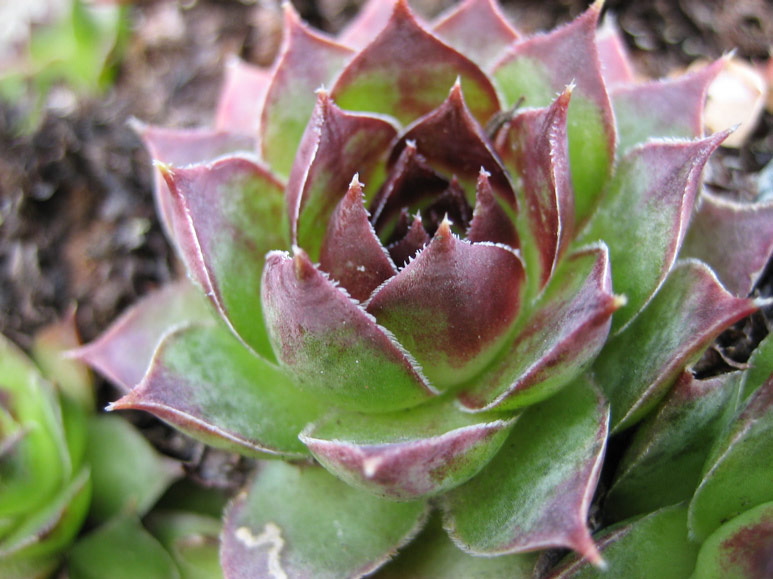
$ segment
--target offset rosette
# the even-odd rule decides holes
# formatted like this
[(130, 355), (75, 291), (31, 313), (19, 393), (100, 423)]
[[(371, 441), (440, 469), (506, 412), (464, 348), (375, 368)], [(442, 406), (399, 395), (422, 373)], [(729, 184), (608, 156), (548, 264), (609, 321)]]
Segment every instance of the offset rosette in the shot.
[[(466, 0), (430, 26), (419, 20), (405, 1), (372, 1), (337, 40), (307, 29), (287, 4), (283, 49), (270, 71), (231, 62), (213, 131), (173, 132), (146, 127), (142, 133), (157, 158), (157, 199), (166, 225), (192, 280), (145, 299), (81, 355), (128, 391), (112, 408), (144, 409), (209, 444), (258, 458), (282, 458), (291, 464), (262, 463), (248, 489), (236, 497), (226, 515), (221, 561), (227, 576), (357, 576), (372, 572), (421, 530), (431, 506), (438, 506), (453, 544), (439, 540), (436, 525), (416, 541), (432, 555), (422, 563), (428, 576), (473, 576), (534, 565), (524, 552), (556, 547), (573, 549), (594, 565), (602, 561), (586, 522), (610, 435), (647, 419), (662, 406), (675, 413), (671, 388), (721, 331), (755, 310), (763, 303), (746, 297), (773, 251), (770, 207), (739, 208), (700, 194), (703, 166), (728, 132), (704, 137), (701, 116), (707, 86), (722, 66), (722, 60), (681, 79), (636, 84), (619, 37), (610, 25), (598, 33), (599, 1), (574, 21), (546, 34), (521, 37), (491, 0)], [(645, 488), (641, 454), (633, 453), (612, 494), (618, 503)], [(712, 244), (732, 244), (738, 259), (717, 258)], [(119, 353), (133, 346), (143, 371), (129, 367)], [(669, 457), (668, 445), (652, 433), (652, 443)], [(686, 513), (668, 514), (667, 526), (684, 520)], [(635, 497), (631, 505), (669, 506)]]

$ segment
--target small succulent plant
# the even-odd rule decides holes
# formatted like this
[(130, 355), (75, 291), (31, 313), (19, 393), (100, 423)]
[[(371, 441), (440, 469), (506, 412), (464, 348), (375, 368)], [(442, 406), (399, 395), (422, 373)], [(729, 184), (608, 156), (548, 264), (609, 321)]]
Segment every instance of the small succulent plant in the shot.
[[(227, 508), (220, 557), (225, 577), (346, 577), (372, 573), (402, 549), (384, 576), (531, 576), (540, 549), (567, 548), (579, 553), (552, 570), (562, 576), (592, 572), (605, 561), (621, 576), (687, 576), (695, 569), (698, 546), (727, 519), (741, 515), (728, 537), (770, 518), (770, 505), (743, 512), (773, 500), (769, 460), (773, 438), (773, 386), (769, 343), (756, 353), (752, 369), (699, 380), (689, 369), (721, 332), (767, 303), (750, 295), (773, 250), (773, 206), (736, 204), (701, 191), (701, 171), (728, 132), (703, 137), (704, 93), (723, 60), (682, 78), (638, 83), (613, 27), (598, 28), (600, 1), (561, 29), (522, 38), (491, 0), (466, 0), (431, 25), (421, 22), (404, 1), (372, 1), (335, 41), (307, 28), (286, 4), (283, 49), (270, 71), (236, 61), (229, 65), (213, 129), (183, 130), (138, 126), (157, 167), (156, 198), (162, 220), (193, 282), (179, 281), (138, 303), (80, 355), (126, 391), (111, 409), (144, 409), (203, 442), (260, 459), (252, 482)], [(587, 520), (611, 437), (624, 452), (607, 488), (594, 503), (595, 543)], [(704, 573), (723, 564), (719, 538), (697, 557)], [(537, 568), (550, 573), (550, 557), (542, 557)]]

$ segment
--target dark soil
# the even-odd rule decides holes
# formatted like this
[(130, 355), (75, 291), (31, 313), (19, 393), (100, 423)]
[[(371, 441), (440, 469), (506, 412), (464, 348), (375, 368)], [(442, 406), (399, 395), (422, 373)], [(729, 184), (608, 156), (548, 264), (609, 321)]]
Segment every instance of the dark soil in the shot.
[[(135, 116), (148, 123), (170, 126), (206, 125), (211, 119), (225, 57), (232, 52), (258, 64), (270, 64), (278, 46), (281, 15), (278, 3), (270, 0), (248, 2), (204, 0), (175, 3), (147, 0), (131, 5), (132, 38), (114, 86), (101, 98), (80, 99), (70, 110), (49, 111), (33, 135), (19, 135), (20, 118), (27, 113), (26, 103), (0, 103), (0, 331), (26, 347), (33, 331), (62, 316), (72, 304), (77, 304), (77, 322), (85, 340), (93, 339), (130, 303), (180, 273), (156, 218), (152, 200), (150, 160), (126, 120)], [(632, 0), (609, 0), (607, 8), (615, 13), (639, 69), (650, 76), (662, 76), (699, 58), (715, 58), (735, 47), (738, 56), (758, 61), (766, 59), (773, 34), (773, 4), (765, 0), (740, 0), (733, 2), (694, 0), (639, 2)], [(767, 113), (750, 142), (742, 150), (723, 150), (712, 159), (713, 188), (739, 197), (754, 198), (758, 171), (773, 158), (773, 118)], [(586, 0), (543, 0), (538, 3), (523, 1), (504, 2), (521, 32), (547, 29), (580, 13), (587, 5)], [(339, 30), (361, 2), (350, 0), (300, 0), (295, 3), (305, 20), (331, 33)], [(413, 3), (425, 14), (434, 14), (454, 2), (447, 0), (418, 0)], [(767, 324), (761, 317), (734, 330), (746, 336), (767, 332)], [(191, 457), (193, 449), (176, 438), (161, 445), (170, 453)], [(748, 354), (735, 338), (721, 345), (723, 355), (735, 347), (739, 361)], [(769, 296), (771, 283), (768, 274), (764, 290)], [(171, 436), (160, 432), (155, 440)]]

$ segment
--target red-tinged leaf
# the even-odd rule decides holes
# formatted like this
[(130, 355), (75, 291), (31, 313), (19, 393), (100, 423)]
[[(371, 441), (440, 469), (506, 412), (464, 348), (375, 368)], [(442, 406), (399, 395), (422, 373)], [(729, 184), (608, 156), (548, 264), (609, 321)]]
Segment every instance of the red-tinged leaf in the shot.
[(494, 77), (505, 96), (507, 106), (514, 106), (522, 97), (527, 107), (542, 107), (550, 105), (558, 94), (569, 84), (575, 85), (568, 113), (569, 153), (572, 182), (575, 193), (575, 222), (583, 225), (592, 214), (612, 168), (615, 148), (615, 134), (613, 113), (602, 76), (595, 41), (595, 31), (602, 3), (598, 1), (574, 21), (547, 34), (535, 36), (515, 44), (494, 67)]
[(270, 360), (273, 356), (262, 319), (258, 290), (266, 252), (270, 250), (289, 246), (288, 229), (285, 220), (282, 185), (263, 167), (244, 157), (227, 157), (208, 165), (199, 165), (185, 168), (163, 169), (170, 190), (175, 198), (176, 212), (185, 218), (186, 238), (179, 237), (179, 247), (186, 264), (231, 329), (253, 351)]
[[(218, 103), (215, 115), (215, 130), (230, 133), (243, 134), (253, 138), (258, 134), (261, 111), (271, 78), (270, 72), (266, 69), (249, 64), (234, 56), (226, 62), (224, 82), (220, 90)], [(196, 159), (201, 162), (206, 159)]]
[(618, 155), (623, 155), (633, 147), (653, 137), (694, 138), (703, 136), (704, 132), (703, 114), (708, 86), (725, 65), (726, 59), (720, 59), (696, 72), (672, 79), (654, 81), (642, 84), (622, 86), (612, 92), (611, 96), (617, 124), (618, 136)]
[(652, 141), (635, 148), (621, 160), (607, 189), (602, 203), (584, 235), (585, 240), (603, 239), (609, 245), (612, 268), (615, 273), (615, 290), (627, 297), (627, 303), (616, 315), (613, 321), (613, 331), (619, 331), (630, 324), (657, 292), (675, 262), (687, 229), (694, 202), (701, 183), (701, 173), (708, 158), (726, 136), (726, 131), (698, 141)]
[(282, 176), (289, 175), (298, 146), (315, 105), (315, 91), (332, 80), (354, 53), (349, 49), (311, 30), (301, 22), (290, 2), (284, 4), (285, 17), (283, 46), (272, 74), (271, 82), (266, 95), (260, 123), (260, 141), (262, 156), (273, 169)]
[(305, 430), (300, 437), (321, 465), (341, 480), (385, 498), (400, 500), (410, 500), (442, 493), (465, 482), (477, 474), (493, 457), (504, 442), (515, 419), (500, 415), (474, 415), (458, 412), (452, 399), (447, 398), (408, 410), (374, 415), (341, 412), (330, 415)]
[(440, 17), (433, 27), (433, 33), (471, 59), (485, 70), (497, 60), (509, 45), (518, 39), (519, 35), (504, 16), (495, 0), (465, 0)]
[(693, 576), (709, 579), (722, 579), (730, 577), (745, 578), (762, 578), (771, 576), (773, 572), (773, 503), (769, 502), (749, 510), (727, 522), (709, 536), (700, 548)]
[(610, 271), (606, 246), (600, 245), (590, 247), (568, 256), (530, 315), (525, 319), (520, 331), (509, 346), (505, 348), (497, 359), (459, 395), (460, 403), (470, 411), (515, 408), (535, 403), (552, 395), (576, 377), (595, 358), (607, 338), (612, 314), (619, 306), (620, 300), (612, 295)]
[(423, 226), (421, 216), (417, 214), (411, 224), (408, 231), (404, 237), (398, 241), (388, 246), (388, 250), (393, 261), (397, 266), (402, 268), (414, 258), (416, 254), (426, 246), (430, 242), (430, 238)]
[(505, 577), (511, 579), (531, 579), (537, 558), (535, 553), (508, 555), (493, 557), (475, 557), (463, 552), (454, 545), (442, 527), (440, 518), (433, 516), (423, 531), (391, 561), (374, 576), (378, 579), (439, 579), (443, 578), (496, 579)]
[(444, 389), (475, 376), (492, 360), (509, 336), (520, 311), (524, 269), (520, 257), (510, 249), (492, 244), (472, 244), (457, 239), (451, 232), (449, 221), (443, 221), (429, 246), (394, 277), (389, 280), (374, 293), (365, 308), (384, 326), (394, 333), (399, 341), (415, 356), (434, 385)]
[(523, 212), (524, 226), (521, 232), (530, 235), (529, 243), (523, 243), (524, 256), (539, 290), (543, 289), (552, 276), (559, 260), (573, 238), (574, 220), (574, 195), (571, 183), (567, 130), (567, 115), (572, 90), (569, 86), (548, 108), (525, 110), (512, 118), (497, 138), (497, 149), (511, 173), (520, 176), (519, 199)]
[(359, 577), (371, 573), (386, 562), (402, 544), (408, 543), (425, 523), (427, 507), (421, 502), (396, 502), (378, 498), (367, 492), (353, 488), (338, 480), (321, 468), (312, 466), (292, 466), (279, 461), (260, 463), (254, 483), (235, 498), (226, 512), (221, 551), (221, 562), (225, 579), (253, 579), (257, 577), (335, 579), (346, 577)]
[(619, 28), (608, 12), (604, 18), (601, 26), (596, 33), (596, 43), (603, 77), (607, 87), (612, 88), (617, 85), (632, 84), (635, 80), (634, 71), (623, 39)]
[(699, 541), (704, 540), (724, 522), (757, 505), (773, 501), (770, 458), (773, 454), (773, 374), (766, 382), (749, 397), (734, 420), (716, 442), (704, 467), (703, 478), (690, 503), (688, 520), (691, 537)]
[(125, 312), (96, 340), (71, 352), (72, 356), (87, 363), (126, 393), (139, 383), (150, 364), (154, 352), (163, 335), (171, 329), (185, 323), (210, 320), (213, 314), (201, 292), (185, 279), (169, 285), (145, 297)]
[(269, 333), (278, 359), (294, 378), (300, 388), (325, 400), (329, 404), (362, 412), (382, 412), (410, 407), (423, 401), (435, 393), (411, 357), (395, 339), (364, 310), (314, 266), (302, 250), (297, 250), (293, 258), (282, 252), (273, 252), (268, 255), (262, 283), (262, 299)]
[(698, 210), (693, 218), (682, 249), (682, 255), (695, 257), (708, 263), (728, 290), (737, 295), (744, 296), (748, 295), (757, 283), (773, 253), (773, 203), (743, 204), (703, 192)]
[[(205, 129), (171, 129), (146, 125), (135, 120), (132, 125), (149, 151), (151, 158), (162, 163), (180, 167), (209, 161), (218, 157), (238, 151), (254, 151), (255, 146), (254, 136), (241, 135), (232, 133)], [(177, 245), (177, 226), (175, 222), (173, 198), (163, 178), (160, 170), (155, 170), (154, 175), (154, 195), (157, 209), (168, 236)]]
[(622, 520), (634, 515), (646, 513), (689, 499), (700, 482), (702, 469), (710, 449), (708, 442), (714, 440), (726, 423), (727, 410), (732, 408), (741, 372), (724, 374), (707, 380), (698, 380), (688, 371), (683, 371), (674, 386), (655, 411), (638, 428), (620, 463), (614, 480), (605, 500), (605, 510), (608, 520)]
[(523, 552), (552, 547), (569, 547), (598, 564), (600, 559), (586, 526), (589, 507), (599, 476), (606, 443), (609, 410), (602, 397), (590, 383), (582, 378), (563, 390), (559, 395), (530, 408), (519, 418), (499, 453), (474, 479), (444, 495), (445, 525), (455, 543), (466, 552), (484, 556)]
[(397, 0), (388, 23), (381, 33), (346, 66), (332, 89), (332, 97), (341, 107), (352, 110), (369, 111), (391, 115), (402, 123), (407, 124), (437, 108), (446, 98), (448, 88), (459, 78), (471, 105), (472, 115), (483, 125), (499, 110), (498, 96), (492, 84), (476, 64), (438, 39), (419, 24), (405, 0)]
[(489, 178), (490, 174), (482, 169), (479, 174), (476, 189), (476, 202), (471, 223), (466, 233), (466, 240), (473, 242), (481, 242), (486, 241), (504, 245), (514, 249), (519, 249), (520, 241), (513, 221), (494, 195)]
[(359, 301), (365, 301), (378, 286), (397, 272), (390, 256), (377, 237), (363, 204), (362, 186), (355, 175), (350, 185), (348, 191), (331, 216), (321, 250), (320, 259), (320, 268), (343, 286), (351, 296)]
[(689, 577), (694, 567), (698, 551), (698, 545), (688, 539), (686, 524), (686, 506), (675, 505), (604, 530), (595, 537), (606, 567), (603, 571), (576, 555), (572, 555), (548, 575), (548, 579), (586, 579), (608, 577), (632, 579), (682, 579)]
[(493, 189), (499, 198), (510, 207), (515, 208), (517, 205), (512, 187), (503, 167), (482, 128), (471, 114), (466, 104), (460, 83), (456, 83), (452, 87), (448, 97), (440, 106), (419, 119), (406, 130), (392, 150), (390, 158), (390, 165), (394, 166), (403, 150), (410, 143), (414, 143), (418, 152), (436, 169), (457, 177), (470, 193), (474, 190), (481, 168), (485, 169), (490, 175), (490, 181)]
[(369, 177), (386, 152), (389, 144), (397, 133), (397, 129), (389, 122), (382, 118), (346, 112), (338, 108), (324, 91), (317, 91), (317, 104), (301, 141), (286, 190), (286, 200), (289, 213), (293, 241), (305, 249), (313, 259), (317, 259), (329, 218), (339, 201), (346, 193), (351, 176), (358, 173), (367, 185)]
[(377, 231), (381, 232), (405, 208), (415, 206), (421, 202), (439, 197), (449, 186), (448, 180), (434, 170), (429, 164), (426, 158), (418, 152), (415, 143), (408, 141), (405, 145), (391, 168), (387, 179), (374, 198), (371, 204), (372, 212), (372, 219)]
[(394, 9), (395, 0), (367, 0), (356, 15), (339, 35), (338, 40), (343, 44), (358, 50), (362, 49), (374, 40), (374, 39), (386, 26)]
[(239, 343), (224, 326), (195, 324), (183, 327), (167, 335), (159, 346), (146, 376), (138, 386), (110, 406), (111, 410), (135, 409), (150, 412), (191, 436), (213, 446), (252, 456), (275, 455), (292, 458), (302, 457), (308, 452), (297, 438), (298, 433), (320, 413), (317, 405), (300, 391), (279, 368), (252, 354)]
[(661, 400), (686, 365), (696, 360), (705, 348), (726, 328), (755, 311), (759, 307), (753, 300), (736, 298), (725, 290), (708, 267), (696, 260), (688, 260), (677, 265), (646, 310), (629, 325), (625, 331), (610, 339), (593, 368), (597, 381), (610, 400), (612, 411), (611, 431), (618, 432), (638, 422)]

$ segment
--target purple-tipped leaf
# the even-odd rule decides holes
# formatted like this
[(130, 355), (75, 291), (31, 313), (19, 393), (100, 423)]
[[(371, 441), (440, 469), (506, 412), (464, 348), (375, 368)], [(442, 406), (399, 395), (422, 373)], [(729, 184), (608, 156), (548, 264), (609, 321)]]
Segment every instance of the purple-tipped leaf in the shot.
[(635, 80), (634, 71), (620, 30), (613, 18), (607, 13), (604, 18), (601, 26), (596, 32), (596, 43), (603, 77), (607, 87), (612, 88), (617, 85), (632, 84)]
[(363, 6), (339, 35), (338, 40), (345, 45), (360, 50), (369, 44), (386, 26), (394, 9), (395, 0), (366, 0)]
[(388, 250), (393, 261), (399, 267), (405, 267), (415, 256), (420, 251), (429, 243), (431, 239), (422, 224), (421, 216), (417, 214), (412, 221), (408, 231), (403, 238), (388, 246)]
[(494, 76), (506, 99), (507, 106), (513, 106), (522, 98), (525, 107), (548, 106), (568, 84), (575, 84), (568, 113), (569, 135), (569, 152), (572, 181), (576, 196), (575, 205), (575, 221), (579, 224), (585, 223), (596, 206), (604, 184), (611, 172), (615, 148), (615, 133), (613, 113), (603, 79), (595, 43), (595, 31), (602, 3), (598, 0), (584, 13), (572, 22), (547, 34), (534, 36), (514, 45), (494, 67)]
[(508, 248), (491, 244), (472, 244), (458, 239), (451, 233), (449, 221), (444, 220), (429, 245), (396, 276), (390, 279), (373, 294), (366, 308), (380, 323), (394, 333), (399, 341), (415, 356), (434, 385), (442, 389), (462, 382), (478, 374), (497, 353), (510, 334), (520, 310), (523, 284), (525, 277), (523, 264), (518, 254)]
[(502, 449), (480, 474), (464, 485), (447, 493), (443, 505), (445, 513), (445, 525), (455, 543), (466, 552), (486, 556), (523, 552), (552, 547), (569, 547), (598, 564), (600, 559), (586, 526), (589, 506), (599, 477), (606, 443), (609, 409), (599, 392), (586, 380), (580, 379), (549, 400), (530, 408), (518, 419)]
[(180, 244), (180, 250), (189, 270), (208, 295), (225, 321), (250, 349), (269, 359), (273, 357), (262, 320), (258, 289), (266, 253), (272, 249), (287, 247), (289, 243), (283, 200), (282, 185), (268, 170), (246, 158), (227, 157), (210, 164), (176, 169), (164, 168), (163, 172), (170, 190), (175, 197), (176, 212), (185, 218), (187, 237)]
[(606, 341), (613, 312), (619, 307), (621, 301), (612, 294), (608, 254), (605, 246), (599, 245), (582, 250), (568, 256), (533, 311), (529, 314), (513, 341), (488, 368), (459, 395), (460, 403), (469, 411), (515, 408), (535, 403), (550, 396), (572, 380), (593, 360)]
[(320, 253), (320, 268), (329, 274), (331, 278), (341, 284), (351, 296), (359, 301), (365, 301), (378, 286), (396, 273), (396, 269), (389, 255), (378, 238), (369, 220), (369, 216), (363, 204), (362, 186), (355, 175), (347, 193), (340, 202), (331, 216)]
[(247, 455), (260, 456), (268, 454), (292, 458), (302, 457), (308, 452), (297, 438), (298, 433), (320, 413), (317, 405), (297, 389), (292, 382), (279, 368), (251, 354), (222, 325), (187, 325), (168, 334), (157, 349), (150, 368), (142, 382), (122, 398), (111, 405), (111, 410), (134, 409), (147, 411), (206, 444)]
[(225, 579), (253, 579), (257, 577), (337, 579), (343, 577), (359, 577), (373, 572), (390, 558), (398, 548), (411, 540), (424, 524), (427, 509), (423, 502), (395, 502), (375, 497), (369, 493), (348, 486), (317, 466), (292, 466), (276, 460), (259, 464), (256, 478), (248, 490), (237, 495), (226, 512), (221, 549), (221, 563)]
[(140, 382), (150, 364), (154, 352), (163, 335), (173, 327), (191, 322), (211, 320), (213, 314), (200, 290), (186, 280), (181, 280), (165, 287), (145, 297), (124, 313), (96, 340), (72, 352), (73, 356), (85, 362), (102, 374), (126, 393)]
[(504, 245), (514, 249), (520, 249), (520, 241), (513, 220), (497, 199), (491, 186), (490, 174), (482, 168), (478, 177), (476, 189), (476, 202), (471, 223), (466, 233), (466, 240), (473, 242), (482, 242), (486, 241)]
[(390, 166), (396, 164), (400, 154), (409, 143), (414, 143), (417, 150), (429, 163), (432, 167), (450, 176), (455, 175), (470, 192), (474, 189), (481, 168), (485, 169), (490, 175), (491, 186), (501, 200), (513, 209), (517, 206), (514, 193), (504, 169), (481, 126), (471, 114), (465, 101), (460, 83), (456, 83), (452, 87), (447, 98), (440, 106), (418, 120), (406, 130), (392, 150), (390, 160)]
[(703, 540), (723, 523), (750, 508), (773, 500), (770, 458), (773, 454), (773, 374), (746, 401), (738, 414), (714, 445), (704, 468), (703, 478), (690, 503), (688, 519), (691, 537), (699, 541)]
[(623, 155), (634, 146), (654, 137), (695, 138), (704, 136), (703, 113), (708, 87), (725, 64), (725, 59), (720, 59), (696, 72), (673, 79), (661, 80), (640, 84), (623, 86), (612, 92), (611, 96), (617, 122), (618, 138), (618, 156)]
[(618, 432), (634, 424), (649, 412), (665, 395), (684, 367), (695, 360), (710, 343), (726, 328), (755, 311), (759, 307), (753, 300), (736, 298), (725, 290), (708, 267), (696, 260), (687, 260), (676, 266), (658, 293), (642, 314), (621, 333), (610, 340), (592, 368), (598, 382), (610, 400), (612, 411), (611, 430)]
[(519, 200), (524, 212), (525, 231), (530, 235), (530, 242), (523, 244), (524, 254), (539, 291), (543, 289), (553, 274), (559, 259), (573, 237), (574, 221), (574, 198), (569, 167), (569, 154), (567, 132), (567, 114), (570, 102), (571, 88), (567, 88), (548, 108), (530, 109), (515, 115), (497, 139), (497, 149), (511, 173), (520, 176), (520, 195)]
[(215, 130), (229, 133), (242, 134), (253, 138), (257, 135), (260, 121), (260, 112), (271, 80), (271, 76), (268, 70), (249, 64), (234, 56), (226, 62), (224, 82), (220, 90), (218, 103), (215, 115)]
[(439, 494), (464, 483), (478, 473), (500, 448), (516, 419), (499, 415), (472, 415), (459, 412), (454, 406), (453, 399), (445, 399), (403, 411), (373, 415), (354, 413), (335, 413), (316, 423), (301, 434), (301, 438), (321, 465), (347, 483), (386, 498), (408, 500)]
[(364, 310), (314, 266), (302, 250), (297, 250), (293, 257), (281, 252), (272, 252), (268, 256), (263, 278), (262, 299), (268, 330), (278, 359), (294, 378), (299, 387), (337, 406), (359, 411), (382, 412), (413, 406), (434, 395), (435, 391), (423, 376), (420, 369), (403, 347)]
[(376, 164), (382, 159), (397, 131), (394, 125), (382, 118), (346, 112), (337, 107), (323, 90), (317, 92), (317, 104), (301, 141), (286, 190), (286, 198), (293, 242), (305, 249), (313, 259), (317, 259), (330, 215), (346, 192), (352, 175), (359, 174), (366, 184)]
[(687, 229), (694, 202), (701, 183), (701, 173), (708, 158), (729, 133), (723, 132), (698, 141), (655, 141), (636, 147), (620, 161), (600, 207), (584, 236), (586, 240), (603, 239), (610, 246), (610, 258), (615, 277), (615, 290), (627, 296), (627, 304), (614, 316), (613, 331), (625, 328), (640, 312), (658, 290), (675, 262)]
[(609, 520), (621, 520), (689, 499), (700, 482), (702, 469), (710, 449), (709, 441), (714, 440), (725, 424), (727, 411), (732, 405), (740, 378), (740, 372), (724, 374), (707, 380), (698, 380), (688, 371), (683, 371), (674, 386), (655, 411), (638, 428), (631, 443), (626, 450), (605, 501), (605, 508)]
[(315, 105), (315, 90), (329, 83), (352, 55), (353, 51), (326, 38), (306, 27), (300, 20), (292, 5), (288, 1), (284, 6), (285, 17), (283, 46), (273, 72), (262, 111), (260, 127), (260, 144), (263, 158), (281, 176), (289, 175), (298, 146)]
[(474, 61), (485, 70), (489, 68), (505, 50), (511, 44), (518, 39), (519, 35), (504, 16), (495, 0), (465, 0), (440, 17), (433, 27), (433, 32), (446, 42)]
[(469, 101), (472, 114), (483, 125), (500, 109), (496, 91), (486, 76), (475, 63), (442, 42), (419, 24), (405, 0), (397, 0), (389, 21), (383, 31), (347, 65), (333, 87), (332, 96), (342, 108), (388, 114), (407, 124), (437, 108), (446, 98), (448, 88), (459, 78)]
[(709, 264), (729, 291), (740, 296), (747, 296), (757, 283), (773, 253), (773, 203), (742, 204), (704, 192), (701, 197), (700, 206), (693, 219), (682, 249), (682, 255), (699, 258)]

